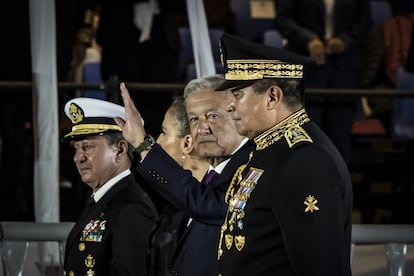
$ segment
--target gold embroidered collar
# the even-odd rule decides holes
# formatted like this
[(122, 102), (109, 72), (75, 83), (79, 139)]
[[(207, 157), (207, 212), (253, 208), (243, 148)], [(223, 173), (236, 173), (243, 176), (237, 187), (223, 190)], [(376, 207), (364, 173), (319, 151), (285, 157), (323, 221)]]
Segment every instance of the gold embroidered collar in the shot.
[(307, 133), (301, 126), (306, 123), (310, 121), (310, 120), (304, 108), (303, 108), (292, 114), (282, 121), (273, 127), (267, 130), (255, 138), (254, 139), (256, 146), (256, 150), (262, 150), (268, 147), (283, 137), (285, 138), (290, 148), (299, 142), (304, 141), (313, 142), (309, 135)]

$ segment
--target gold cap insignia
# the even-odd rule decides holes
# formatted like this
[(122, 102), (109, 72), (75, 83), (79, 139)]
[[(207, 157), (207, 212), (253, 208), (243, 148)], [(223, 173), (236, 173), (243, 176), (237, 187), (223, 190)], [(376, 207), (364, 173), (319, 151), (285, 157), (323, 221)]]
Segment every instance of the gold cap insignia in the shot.
[(69, 108), (70, 110), (70, 118), (72, 123), (75, 124), (76, 124), (82, 121), (84, 117), (84, 113), (82, 109), (77, 105), (75, 103), (71, 103)]
[(107, 132), (117, 131), (121, 133), (122, 129), (115, 122), (114, 118), (119, 117), (125, 119), (125, 111), (124, 107), (117, 104), (102, 100), (93, 98), (87, 98), (79, 97), (71, 100), (66, 103), (64, 108), (65, 114), (70, 120), (72, 124), (71, 132), (65, 134), (61, 141), (66, 142), (77, 138), (81, 139), (88, 136), (100, 135)]
[(310, 212), (317, 211), (320, 209), (315, 205), (319, 202), (318, 201), (314, 196), (310, 195), (308, 196), (307, 196), (304, 202), (305, 206), (306, 204), (305, 212)]

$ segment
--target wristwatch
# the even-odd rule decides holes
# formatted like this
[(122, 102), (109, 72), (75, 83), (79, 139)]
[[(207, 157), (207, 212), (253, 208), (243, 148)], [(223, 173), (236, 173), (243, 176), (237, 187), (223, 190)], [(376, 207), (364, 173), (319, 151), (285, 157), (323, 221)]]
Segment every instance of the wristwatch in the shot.
[(144, 151), (149, 150), (156, 142), (154, 138), (151, 135), (147, 134), (146, 134), (144, 138), (144, 141), (133, 150), (133, 152), (139, 155)]

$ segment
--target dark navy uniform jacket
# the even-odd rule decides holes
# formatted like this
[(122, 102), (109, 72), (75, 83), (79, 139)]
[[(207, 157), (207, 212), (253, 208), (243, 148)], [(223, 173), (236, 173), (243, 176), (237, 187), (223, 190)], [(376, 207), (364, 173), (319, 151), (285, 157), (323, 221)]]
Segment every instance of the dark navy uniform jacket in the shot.
[(154, 205), (148, 196), (135, 181), (133, 176), (129, 175), (118, 182), (92, 207), (86, 210), (77, 222), (67, 238), (64, 267), (65, 275), (96, 275), (147, 275), (147, 261), (149, 250), (149, 239), (158, 218)]
[[(186, 218), (183, 223), (178, 240), (178, 246), (174, 252), (173, 263), (173, 275), (191, 276), (195, 275), (200, 276), (204, 276), (217, 275), (218, 271), (217, 254), (217, 248), (220, 231), (220, 227), (224, 220), (227, 209), (227, 205), (224, 201), (225, 194), (227, 190), (228, 186), (237, 167), (246, 162), (248, 158), (248, 154), (253, 150), (253, 145), (252, 141), (248, 141), (245, 145), (240, 148), (231, 158), (229, 162), (215, 181), (208, 186), (201, 184), (197, 179), (193, 178), (190, 171), (184, 170), (158, 145), (154, 146), (138, 168), (138, 171), (152, 186), (156, 190), (175, 206), (186, 214)], [(189, 227), (185, 225), (189, 216), (193, 219)]]
[(317, 125), (310, 121), (303, 109), (288, 117), (287, 119), (255, 138), (256, 148), (250, 161), (237, 172), (226, 199), (229, 203), (229, 210), (222, 228), (218, 250), (220, 275), (225, 276), (243, 275), (268, 276), (302, 275), (311, 276), (351, 275), (350, 262), (352, 195), (352, 188), (348, 169), (338, 151)]

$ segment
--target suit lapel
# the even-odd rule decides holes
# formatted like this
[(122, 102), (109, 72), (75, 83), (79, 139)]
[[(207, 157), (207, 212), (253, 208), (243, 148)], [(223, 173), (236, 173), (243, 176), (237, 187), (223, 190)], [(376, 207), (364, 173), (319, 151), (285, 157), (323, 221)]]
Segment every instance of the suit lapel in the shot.
[[(250, 140), (244, 145), (234, 154), (229, 162), (217, 178), (214, 183), (210, 184), (209, 188), (218, 186), (224, 183), (229, 183), (234, 173), (239, 166), (247, 162), (249, 153), (254, 149), (254, 142)], [(184, 217), (180, 224), (180, 228), (178, 231), (179, 235), (178, 236), (178, 240), (177, 247), (174, 251), (174, 255), (173, 259), (176, 259), (179, 253), (182, 249), (180, 248), (186, 243), (184, 242), (192, 228), (195, 221), (192, 221), (188, 227), (186, 227), (188, 219), (188, 217)]]
[(184, 242), (188, 234), (193, 226), (193, 221), (191, 221), (190, 225), (187, 226), (188, 221), (190, 218), (186, 216), (184, 216), (179, 224), (178, 223), (179, 226), (177, 234), (177, 246), (174, 250), (172, 259), (175, 260), (179, 253), (182, 249), (182, 246), (186, 243)]
[(188, 222), (190, 219), (189, 217), (185, 217), (184, 219), (183, 217), (183, 224), (182, 222), (183, 228), (181, 234), (179, 238), (179, 242), (181, 243), (185, 238), (193, 226), (193, 222), (192, 218), (190, 224), (188, 224)]

